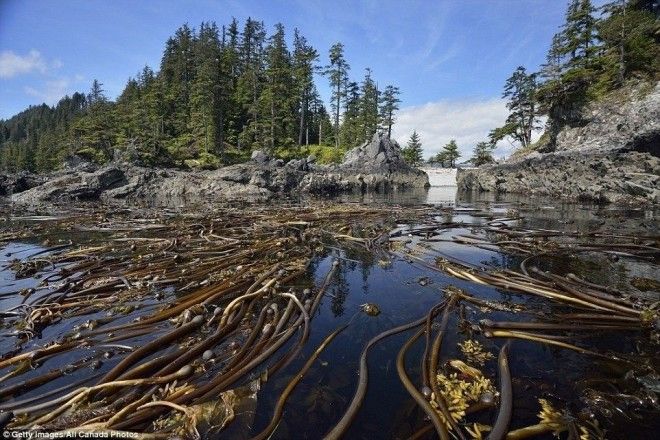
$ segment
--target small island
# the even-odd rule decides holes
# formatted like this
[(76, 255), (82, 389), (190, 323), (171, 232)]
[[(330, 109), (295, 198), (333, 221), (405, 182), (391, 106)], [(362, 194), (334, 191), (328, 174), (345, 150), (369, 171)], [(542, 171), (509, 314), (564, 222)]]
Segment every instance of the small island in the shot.
[[(0, 7), (3, 39), (0, 66), (0, 178), (0, 430), (6, 438), (297, 439), (653, 439), (660, 428), (660, 271), (660, 25), (658, 3), (646, 0), (569, 0), (566, 5), (531, 1), (394, 3), (284, 3), (94, 2), (94, 7), (67, 0), (56, 4), (8, 1)], [(71, 65), (94, 76), (65, 73)], [(125, 63), (138, 72), (125, 82)], [(161, 53), (152, 53), (158, 35)], [(74, 91), (84, 81), (89, 91)]]

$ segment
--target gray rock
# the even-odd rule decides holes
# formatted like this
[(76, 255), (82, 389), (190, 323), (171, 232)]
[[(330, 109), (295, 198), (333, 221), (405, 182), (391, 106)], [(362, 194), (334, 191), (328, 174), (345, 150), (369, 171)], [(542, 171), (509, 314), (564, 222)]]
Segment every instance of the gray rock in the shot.
[(18, 203), (60, 202), (65, 202), (71, 200), (97, 200), (103, 192), (128, 184), (124, 171), (114, 166), (109, 166), (93, 172), (78, 171), (74, 172), (68, 171), (58, 176), (28, 190), (12, 195), (12, 200)]
[[(412, 188), (420, 188), (428, 185), (428, 178), (422, 171), (409, 167), (401, 158), (398, 144), (383, 136), (375, 136), (372, 141), (347, 153), (348, 160), (341, 164), (328, 166), (316, 165), (313, 157), (289, 161), (286, 165), (280, 160), (271, 160), (261, 151), (254, 151), (251, 161), (214, 170), (200, 170), (188, 171), (169, 169), (152, 169), (121, 162), (90, 171), (82, 165), (43, 177), (31, 188), (18, 193), (12, 190), (12, 200), (19, 204), (52, 203), (66, 203), (72, 200), (100, 200), (107, 203), (120, 202), (134, 202), (168, 206), (174, 206), (224, 199), (256, 199), (261, 200), (292, 193), (334, 194), (347, 191), (391, 191)], [(0, 189), (7, 191), (7, 177), (0, 176)]]
[[(366, 190), (387, 191), (399, 189), (428, 186), (428, 176), (420, 170), (409, 166), (402, 158), (400, 148), (397, 142), (392, 140), (384, 134), (376, 133), (370, 141), (361, 146), (348, 151), (345, 155), (344, 160), (338, 167), (343, 173), (353, 177), (348, 179), (358, 186), (360, 190)], [(356, 174), (361, 174), (363, 178), (359, 182), (354, 178)]]
[(567, 126), (558, 133), (554, 143), (528, 155), (511, 158), (504, 163), (488, 165), (472, 170), (460, 170), (456, 180), (461, 191), (500, 192), (547, 195), (562, 198), (603, 203), (657, 203), (657, 195), (660, 191), (660, 83), (644, 94), (644, 87), (632, 87), (591, 105), (580, 114), (581, 122), (574, 127)]
[(641, 196), (645, 196), (648, 194), (653, 194), (656, 188), (649, 187), (638, 184), (630, 181), (626, 181), (623, 185), (624, 189), (629, 193), (633, 195)]
[(253, 151), (253, 152), (251, 156), (251, 160), (256, 163), (260, 164), (264, 164), (268, 162), (270, 157), (263, 152), (264, 151), (258, 150)]
[(23, 192), (42, 184), (46, 180), (44, 176), (34, 174), (27, 172), (23, 172), (13, 175), (0, 175), (0, 196), (6, 197)]

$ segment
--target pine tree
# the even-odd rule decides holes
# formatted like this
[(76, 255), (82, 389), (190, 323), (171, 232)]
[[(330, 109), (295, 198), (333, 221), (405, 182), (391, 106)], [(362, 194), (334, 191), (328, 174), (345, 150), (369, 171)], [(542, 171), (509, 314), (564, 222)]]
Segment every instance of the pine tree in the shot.
[(245, 115), (239, 137), (238, 146), (249, 151), (252, 147), (260, 147), (263, 141), (262, 137), (264, 133), (261, 118), (259, 99), (264, 83), (264, 47), (266, 34), (263, 23), (248, 18), (244, 26), (239, 47), (239, 76), (236, 89), (237, 102), (241, 105)]
[(479, 166), (490, 163), (494, 162), (494, 159), (492, 153), (495, 148), (495, 144), (491, 142), (478, 142), (473, 151), (473, 156), (470, 160), (474, 166)]
[(216, 24), (203, 22), (195, 39), (193, 52), (194, 60), (194, 79), (190, 88), (190, 118), (188, 131), (196, 148), (187, 154), (199, 159), (200, 165), (206, 166), (217, 163), (216, 155), (222, 154), (222, 130), (224, 122), (222, 116), (220, 100), (221, 96), (219, 75), (220, 71), (220, 48), (219, 31)]
[(171, 147), (176, 153), (182, 141), (180, 137), (185, 136), (190, 125), (190, 92), (194, 78), (195, 69), (194, 62), (195, 58), (193, 49), (195, 36), (193, 30), (185, 23), (176, 31), (174, 36), (167, 41), (161, 64), (161, 73), (163, 81), (165, 105), (166, 112), (163, 123), (166, 131), (174, 141)]
[(315, 143), (319, 145), (331, 146), (335, 145), (333, 125), (331, 121), (331, 117), (321, 99), (316, 91), (314, 91), (311, 108), (311, 119), (309, 143)]
[(654, 34), (657, 26), (657, 20), (652, 11), (653, 7), (647, 3), (624, 0), (617, 0), (603, 6), (602, 11), (607, 15), (596, 25), (598, 38), (604, 43), (603, 56), (605, 68), (612, 67), (604, 72), (609, 78), (613, 86), (621, 86), (633, 72), (652, 77), (660, 68), (660, 49), (655, 40)]
[(527, 74), (526, 69), (520, 65), (506, 82), (503, 95), (504, 98), (508, 99), (507, 107), (510, 112), (504, 127), (493, 131), (491, 136), (493, 143), (507, 136), (511, 136), (514, 140), (520, 143), (523, 148), (531, 146), (532, 133), (538, 123), (538, 118), (536, 104), (536, 91), (537, 87), (536, 78), (536, 74)]
[(404, 159), (409, 165), (414, 166), (419, 166), (423, 161), (423, 153), (422, 144), (419, 136), (417, 132), (414, 130), (406, 146), (402, 150), (402, 154)]
[(449, 163), (449, 168), (455, 168), (455, 162), (461, 155), (459, 151), (455, 140), (451, 139), (449, 143), (444, 146), (441, 152), (442, 158), (441, 162), (445, 161)]
[(389, 138), (391, 136), (391, 132), (395, 119), (394, 114), (399, 108), (398, 104), (402, 101), (399, 99), (400, 91), (397, 86), (388, 85), (383, 92), (381, 100), (380, 116), (381, 124), (386, 130)]
[(379, 92), (376, 84), (372, 78), (372, 71), (368, 67), (365, 72), (365, 76), (360, 88), (360, 100), (359, 105), (360, 109), (359, 124), (361, 127), (361, 132), (358, 140), (358, 144), (370, 139), (377, 130), (379, 121)]
[(267, 130), (263, 137), (271, 152), (275, 151), (276, 146), (290, 148), (294, 143), (295, 122), (294, 113), (296, 107), (297, 95), (293, 82), (293, 71), (291, 61), (291, 56), (286, 45), (283, 25), (277, 24), (275, 33), (270, 39), (266, 52), (265, 84), (262, 91), (260, 99), (263, 117), (263, 128)]
[(96, 162), (103, 162), (112, 158), (113, 154), (112, 148), (115, 144), (117, 126), (112, 105), (106, 97), (102, 88), (103, 84), (95, 79), (92, 84), (91, 90), (87, 97), (88, 108), (86, 114), (81, 118), (77, 120), (73, 127), (74, 137), (76, 144), (76, 153)]
[(344, 46), (340, 43), (336, 43), (330, 48), (329, 55), (330, 64), (324, 69), (324, 74), (328, 76), (332, 93), (332, 102), (331, 106), (334, 116), (335, 148), (339, 147), (339, 126), (341, 106), (341, 102), (345, 95), (345, 90), (348, 79), (348, 72), (350, 68), (344, 57)]
[(541, 68), (540, 74), (542, 78), (548, 81), (555, 81), (559, 80), (565, 69), (563, 61), (564, 57), (563, 48), (562, 33), (554, 34), (546, 59), (546, 63)]
[[(44, 105), (31, 107), (6, 121), (0, 121), (0, 165), (1, 169), (48, 171), (58, 167), (68, 155), (77, 154), (98, 162), (110, 160), (117, 151), (125, 158), (146, 165), (179, 165), (211, 166), (245, 160), (253, 148), (268, 148), (289, 158), (309, 153), (298, 146), (312, 144), (354, 146), (372, 135), (383, 123), (390, 131), (398, 101), (397, 92), (390, 95), (393, 100), (379, 100), (378, 88), (369, 69), (360, 85), (348, 80), (349, 67), (339, 42), (330, 51), (330, 64), (325, 71), (332, 85), (332, 116), (326, 109), (314, 84), (315, 64), (319, 55), (298, 31), (294, 32), (292, 53), (287, 49), (283, 26), (279, 25), (267, 40), (263, 23), (250, 18), (240, 28), (236, 19), (220, 29), (214, 22), (203, 22), (197, 30), (184, 23), (166, 42), (158, 73), (146, 66), (134, 78), (129, 78), (123, 91), (114, 102), (107, 97), (100, 82), (95, 80), (88, 95), (78, 93), (64, 99), (54, 107)], [(330, 157), (338, 158), (342, 150), (335, 148)], [(383, 102), (390, 102), (390, 111), (384, 111)]]
[(354, 147), (363, 141), (363, 129), (361, 116), (362, 106), (362, 98), (360, 94), (360, 88), (357, 83), (352, 81), (347, 83), (343, 95), (344, 110), (340, 130), (340, 144), (346, 148)]
[(562, 38), (563, 44), (561, 48), (562, 55), (569, 55), (569, 63), (574, 66), (585, 66), (590, 60), (594, 52), (592, 44), (594, 40), (595, 20), (593, 14), (595, 10), (591, 4), (590, 0), (571, 0), (568, 6), (566, 16), (566, 20), (562, 30)]
[(221, 111), (223, 115), (224, 128), (223, 131), (223, 141), (233, 146), (237, 145), (240, 132), (242, 131), (244, 121), (243, 110), (237, 99), (237, 87), (240, 68), (239, 47), (239, 33), (237, 20), (234, 18), (227, 28), (223, 29), (221, 49), (220, 74)]
[(102, 89), (103, 84), (96, 79), (94, 79), (88, 96), (88, 103), (91, 105), (108, 102), (108, 100), (104, 93), (106, 91)]
[(310, 107), (313, 99), (314, 89), (314, 74), (315, 64), (318, 59), (318, 52), (308, 44), (306, 39), (300, 33), (298, 29), (294, 29), (293, 73), (293, 80), (296, 88), (298, 103), (297, 109), (298, 117), (298, 145), (303, 145), (303, 142), (308, 143), (308, 135), (310, 128)]

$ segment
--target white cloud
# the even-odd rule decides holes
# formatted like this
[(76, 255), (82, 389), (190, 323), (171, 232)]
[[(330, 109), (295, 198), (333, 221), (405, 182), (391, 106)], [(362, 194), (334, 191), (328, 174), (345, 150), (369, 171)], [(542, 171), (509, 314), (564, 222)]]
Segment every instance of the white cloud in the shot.
[(505, 105), (505, 100), (495, 99), (473, 101), (446, 100), (428, 103), (420, 106), (406, 107), (399, 112), (396, 123), (393, 127), (393, 136), (401, 145), (405, 145), (413, 130), (417, 131), (421, 138), (426, 158), (438, 153), (451, 139), (455, 139), (461, 151), (462, 159), (468, 158), (474, 145), (478, 142), (484, 140), (491, 129), (502, 125), (508, 114)]
[[(486, 140), (490, 130), (503, 125), (508, 113), (504, 100), (499, 98), (494, 98), (485, 100), (444, 100), (401, 109), (397, 116), (392, 135), (403, 147), (415, 129), (420, 136), (426, 159), (438, 153), (451, 139), (455, 139), (459, 147), (461, 154), (459, 161), (468, 160), (472, 155), (472, 151), (477, 142)], [(516, 147), (509, 142), (505, 140), (498, 143), (495, 152), (496, 157), (508, 156)]]
[(45, 73), (49, 65), (38, 50), (31, 50), (29, 53), (23, 56), (17, 54), (12, 51), (3, 51), (0, 55), (0, 78), (10, 78), (20, 74), (36, 71), (41, 73)]
[(66, 78), (55, 79), (57, 80), (46, 81), (43, 87), (37, 89), (27, 86), (23, 89), (27, 94), (38, 98), (49, 105), (55, 105), (60, 99), (66, 95), (70, 88), (71, 82)]

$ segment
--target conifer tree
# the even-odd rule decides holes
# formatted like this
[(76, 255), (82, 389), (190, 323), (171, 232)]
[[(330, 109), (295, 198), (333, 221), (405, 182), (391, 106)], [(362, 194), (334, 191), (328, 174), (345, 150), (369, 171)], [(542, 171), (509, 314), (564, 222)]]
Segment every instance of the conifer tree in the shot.
[(88, 107), (86, 117), (77, 120), (73, 128), (74, 132), (74, 139), (76, 143), (76, 153), (97, 162), (103, 162), (112, 158), (112, 148), (115, 143), (116, 131), (116, 123), (114, 119), (114, 113), (110, 104), (102, 88), (103, 84), (95, 79), (93, 83), (87, 98)]
[[(348, 79), (349, 68), (340, 42), (334, 45), (326, 72), (332, 85), (332, 114), (327, 110), (314, 84), (315, 64), (319, 55), (298, 31), (294, 31), (292, 52), (287, 49), (284, 26), (278, 25), (268, 39), (263, 23), (250, 18), (241, 25), (234, 19), (226, 26), (219, 28), (214, 22), (204, 22), (196, 29), (184, 24), (167, 40), (157, 73), (147, 66), (129, 80), (121, 93), (114, 102), (106, 96), (99, 81), (94, 82), (89, 94), (75, 94), (62, 100), (56, 107), (34, 106), (6, 121), (0, 121), (0, 169), (48, 171), (61, 165), (64, 158), (75, 153), (98, 162), (110, 160), (116, 152), (121, 152), (123, 157), (143, 165), (188, 166), (213, 166), (247, 159), (254, 148), (266, 148), (287, 157), (309, 154), (300, 145), (319, 144), (349, 147), (358, 144), (370, 136), (385, 119), (390, 130), (398, 100), (391, 111), (383, 113), (382, 99), (379, 118), (379, 93), (370, 70), (359, 85)], [(338, 158), (342, 150), (336, 150), (331, 155)]]
[(265, 133), (263, 137), (271, 152), (275, 151), (275, 146), (291, 147), (294, 142), (293, 138), (295, 121), (293, 112), (296, 107), (297, 95), (293, 82), (291, 59), (286, 43), (283, 25), (277, 24), (275, 33), (270, 39), (266, 52), (265, 84), (261, 93), (261, 102)]
[(519, 66), (512, 75), (506, 82), (503, 95), (504, 98), (508, 99), (507, 107), (510, 112), (504, 127), (494, 130), (491, 135), (492, 141), (495, 142), (507, 136), (509, 136), (519, 143), (524, 148), (531, 146), (532, 133), (538, 123), (538, 118), (536, 104), (536, 91), (537, 87), (536, 78), (536, 74), (528, 74), (523, 66)]
[(406, 146), (402, 150), (402, 154), (404, 159), (409, 165), (414, 166), (419, 166), (423, 161), (423, 153), (422, 144), (419, 136), (417, 132), (414, 130)]
[(451, 139), (443, 148), (442, 152), (441, 150), (442, 157), (441, 163), (445, 161), (449, 163), (450, 168), (455, 168), (455, 162), (461, 155), (459, 151), (455, 140)]
[(336, 43), (330, 48), (329, 55), (330, 64), (325, 67), (324, 74), (328, 76), (332, 93), (332, 101), (331, 106), (334, 116), (335, 148), (339, 147), (339, 127), (341, 107), (341, 102), (345, 95), (345, 91), (348, 79), (348, 74), (350, 67), (344, 57), (344, 47), (342, 43)]
[(612, 67), (604, 73), (609, 74), (612, 85), (622, 86), (632, 71), (651, 76), (660, 69), (660, 51), (654, 35), (657, 28), (657, 17), (653, 12), (653, 6), (644, 2), (624, 0), (617, 0), (603, 6), (602, 11), (607, 15), (596, 24), (597, 36), (604, 44), (602, 56), (605, 68)]
[(207, 160), (215, 161), (214, 155), (222, 153), (222, 130), (223, 124), (220, 101), (221, 96), (219, 76), (220, 72), (220, 50), (219, 31), (215, 23), (202, 23), (196, 37), (193, 51), (195, 72), (193, 81), (190, 88), (190, 109), (189, 132), (197, 147), (192, 154), (197, 156), (202, 152)]
[(400, 92), (399, 88), (392, 85), (388, 85), (383, 92), (381, 100), (380, 117), (381, 123), (387, 132), (388, 137), (391, 137), (391, 132), (395, 119), (394, 114), (399, 108), (398, 104), (402, 101), (399, 98)]
[(308, 143), (308, 134), (310, 127), (310, 107), (315, 94), (314, 85), (314, 74), (315, 64), (318, 59), (318, 52), (308, 44), (306, 39), (300, 33), (298, 29), (294, 29), (294, 36), (293, 67), (293, 80), (297, 91), (298, 133), (297, 140), (299, 145), (303, 145), (304, 138)]
[(360, 86), (355, 82), (349, 81), (346, 86), (343, 95), (344, 110), (340, 130), (340, 144), (346, 148), (354, 147), (363, 141), (363, 127), (361, 122), (362, 100), (360, 93)]
[(360, 143), (369, 140), (378, 129), (379, 117), (379, 92), (376, 84), (372, 78), (372, 71), (368, 67), (365, 72), (365, 76), (360, 88), (360, 107), (359, 124), (361, 128), (361, 132), (357, 142)]
[(238, 142), (239, 148), (243, 148), (248, 150), (254, 146), (258, 148), (261, 144), (263, 131), (260, 119), (261, 118), (259, 100), (264, 82), (264, 60), (263, 54), (266, 34), (263, 23), (248, 18), (244, 26), (239, 47), (239, 76), (236, 89), (237, 101), (245, 113)]
[(494, 159), (492, 153), (495, 148), (495, 143), (482, 141), (476, 144), (473, 151), (473, 156), (470, 160), (474, 166), (479, 166), (490, 163), (494, 162)]

